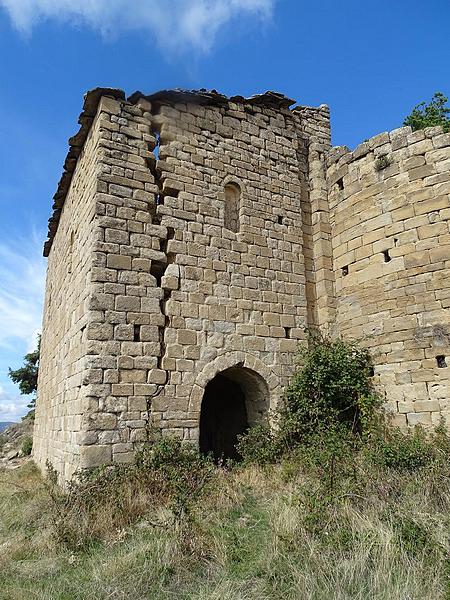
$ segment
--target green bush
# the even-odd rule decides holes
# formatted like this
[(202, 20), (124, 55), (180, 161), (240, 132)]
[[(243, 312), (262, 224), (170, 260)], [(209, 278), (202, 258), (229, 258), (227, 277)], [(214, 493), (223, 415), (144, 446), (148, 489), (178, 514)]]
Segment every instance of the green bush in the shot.
[(23, 438), (21, 446), (21, 453), (23, 456), (27, 456), (31, 455), (33, 443), (32, 437), (31, 436), (27, 436)]
[(300, 360), (302, 365), (285, 392), (283, 405), (279, 413), (279, 435), (287, 447), (292, 447), (321, 431), (335, 430), (341, 428), (353, 434), (369, 434), (375, 425), (377, 410), (382, 402), (374, 391), (371, 378), (371, 360), (368, 351), (360, 347), (355, 342), (346, 342), (340, 338), (335, 340), (315, 334), (310, 334), (308, 347), (300, 350)]
[(444, 132), (450, 132), (450, 109), (446, 105), (448, 98), (440, 92), (436, 92), (429, 104), (423, 102), (415, 106), (410, 115), (406, 117), (403, 124), (406, 126), (411, 126), (414, 131), (429, 127), (442, 126)]
[(276, 434), (269, 424), (260, 424), (251, 428), (244, 434), (239, 436), (239, 440), (237, 445), (237, 449), (242, 458), (243, 464), (255, 463), (262, 466), (275, 463), (281, 457), (281, 449)]
[(387, 432), (384, 439), (381, 438), (376, 441), (370, 451), (373, 461), (381, 466), (401, 471), (413, 471), (425, 466), (430, 463), (433, 457), (431, 447), (423, 431), (420, 427), (416, 427), (413, 431), (404, 432), (398, 429), (393, 429)]
[(387, 428), (383, 436), (376, 438), (368, 448), (369, 455), (374, 463), (380, 466), (399, 471), (414, 471), (430, 465), (435, 462), (441, 462), (445, 464), (450, 458), (450, 438), (445, 428), (442, 424), (435, 432), (425, 432), (419, 425), (409, 431), (403, 431), (397, 428)]
[(428, 530), (421, 524), (407, 517), (402, 517), (396, 524), (397, 535), (400, 543), (409, 554), (414, 555), (422, 553), (426, 551), (430, 552), (434, 550), (434, 545)]
[(151, 479), (156, 476), (164, 482), (164, 493), (169, 498), (171, 507), (177, 517), (189, 512), (190, 508), (202, 493), (204, 487), (213, 474), (213, 466), (210, 460), (200, 455), (195, 447), (189, 444), (183, 444), (178, 438), (168, 437), (161, 437), (156, 443), (146, 445), (137, 457), (135, 468), (138, 473), (146, 474)]

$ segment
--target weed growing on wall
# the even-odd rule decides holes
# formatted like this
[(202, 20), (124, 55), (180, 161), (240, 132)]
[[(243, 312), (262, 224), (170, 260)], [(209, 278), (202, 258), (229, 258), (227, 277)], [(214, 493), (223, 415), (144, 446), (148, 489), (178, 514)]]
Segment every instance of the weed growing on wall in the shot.
[(386, 155), (385, 155), (378, 157), (375, 162), (375, 170), (377, 171), (381, 171), (389, 167), (392, 163), (392, 159)]

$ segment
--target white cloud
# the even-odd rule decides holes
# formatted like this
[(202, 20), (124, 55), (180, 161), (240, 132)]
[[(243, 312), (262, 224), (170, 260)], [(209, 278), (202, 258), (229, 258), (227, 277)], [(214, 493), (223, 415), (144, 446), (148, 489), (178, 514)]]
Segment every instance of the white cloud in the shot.
[(31, 401), (29, 396), (21, 396), (18, 389), (8, 377), (8, 367), (18, 368), (22, 365), (24, 354), (36, 348), (36, 336), (41, 327), (42, 309), (45, 279), (45, 262), (42, 256), (42, 236), (32, 232), (29, 237), (0, 243), (0, 421), (19, 421), (22, 416), (28, 412), (27, 404)]
[(42, 239), (36, 234), (32, 234), (28, 240), (17, 240), (8, 244), (0, 243), (0, 348), (7, 349), (15, 345), (19, 341), (24, 342), (27, 351), (34, 349), (36, 345), (36, 336), (41, 327), (43, 297), (45, 281), (45, 262), (42, 256)]
[(42, 21), (51, 19), (78, 24), (85, 24), (107, 36), (114, 35), (126, 31), (149, 31), (162, 48), (179, 50), (187, 46), (201, 51), (209, 51), (219, 30), (233, 19), (246, 17), (260, 21), (270, 19), (276, 0), (77, 0), (10, 0), (0, 0), (0, 5), (7, 10), (16, 28), (29, 34), (34, 26)]
[(29, 398), (22, 396), (16, 396), (0, 391), (0, 422), (18, 422), (29, 410), (27, 406), (30, 401)]

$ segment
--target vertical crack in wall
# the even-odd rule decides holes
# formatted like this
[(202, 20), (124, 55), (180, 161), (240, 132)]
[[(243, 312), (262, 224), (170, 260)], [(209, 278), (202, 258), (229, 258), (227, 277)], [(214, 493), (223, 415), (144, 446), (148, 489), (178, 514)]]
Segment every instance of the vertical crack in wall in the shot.
[[(155, 278), (157, 288), (163, 291), (159, 302), (160, 312), (163, 318), (163, 323), (158, 326), (159, 336), (159, 353), (157, 357), (157, 369), (165, 372), (164, 383), (158, 385), (156, 391), (149, 400), (147, 407), (149, 428), (151, 426), (152, 403), (153, 399), (162, 393), (169, 380), (169, 372), (164, 362), (167, 353), (166, 330), (170, 327), (171, 321), (168, 309), (172, 291), (179, 288), (178, 265), (175, 270), (171, 265), (175, 264), (176, 255), (168, 251), (169, 243), (175, 236), (175, 229), (167, 226), (165, 237), (160, 237), (159, 244), (159, 249), (165, 258), (160, 260), (152, 260), (150, 272)], [(156, 141), (153, 151), (154, 159), (149, 160), (148, 166), (157, 187), (155, 198), (154, 212), (152, 214), (152, 224), (159, 226), (164, 226), (163, 219), (165, 213), (162, 209), (167, 192), (175, 199), (178, 195), (178, 190), (164, 190), (165, 171), (164, 166), (164, 144), (161, 132), (163, 128), (162, 118), (158, 118), (161, 107), (155, 106), (152, 111), (151, 128)], [(148, 436), (152, 432), (148, 429)]]
[[(166, 349), (165, 334), (166, 330), (170, 325), (170, 317), (167, 308), (174, 286), (166, 287), (161, 277), (160, 286), (163, 291), (163, 295), (160, 301), (160, 308), (161, 312), (164, 317), (164, 325), (159, 328), (160, 344), (160, 355), (158, 358), (158, 368), (164, 370), (164, 359), (166, 355)], [(168, 227), (167, 230), (167, 237), (162, 239), (161, 240), (161, 250), (166, 255), (167, 259), (163, 275), (166, 273), (169, 265), (175, 263), (169, 263), (168, 256), (168, 245), (170, 240), (174, 238), (175, 232), (174, 228)], [(168, 380), (168, 373), (166, 369), (166, 384)]]

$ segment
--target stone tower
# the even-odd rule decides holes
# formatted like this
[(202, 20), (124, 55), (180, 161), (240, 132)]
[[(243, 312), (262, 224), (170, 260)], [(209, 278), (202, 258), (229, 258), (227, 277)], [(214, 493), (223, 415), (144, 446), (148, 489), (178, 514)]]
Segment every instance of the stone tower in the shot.
[(448, 410), (450, 331), (448, 272), (450, 260), (449, 203), (450, 136), (436, 129), (413, 133), (406, 128), (371, 139), (351, 153), (347, 148), (330, 149), (329, 108), (293, 107), (294, 101), (272, 91), (250, 98), (224, 96), (216, 92), (163, 91), (149, 96), (138, 92), (126, 99), (122, 90), (96, 89), (86, 95), (78, 133), (71, 139), (65, 169), (57, 190), (44, 255), (49, 256), (33, 455), (40, 466), (49, 460), (66, 481), (77, 469), (132, 460), (136, 447), (147, 438), (150, 425), (187, 440), (199, 441), (202, 451), (232, 456), (237, 433), (263, 419), (276, 404), (295, 367), (294, 354), (307, 326), (318, 326), (362, 340), (373, 349), (376, 380), (399, 424), (432, 423)]

